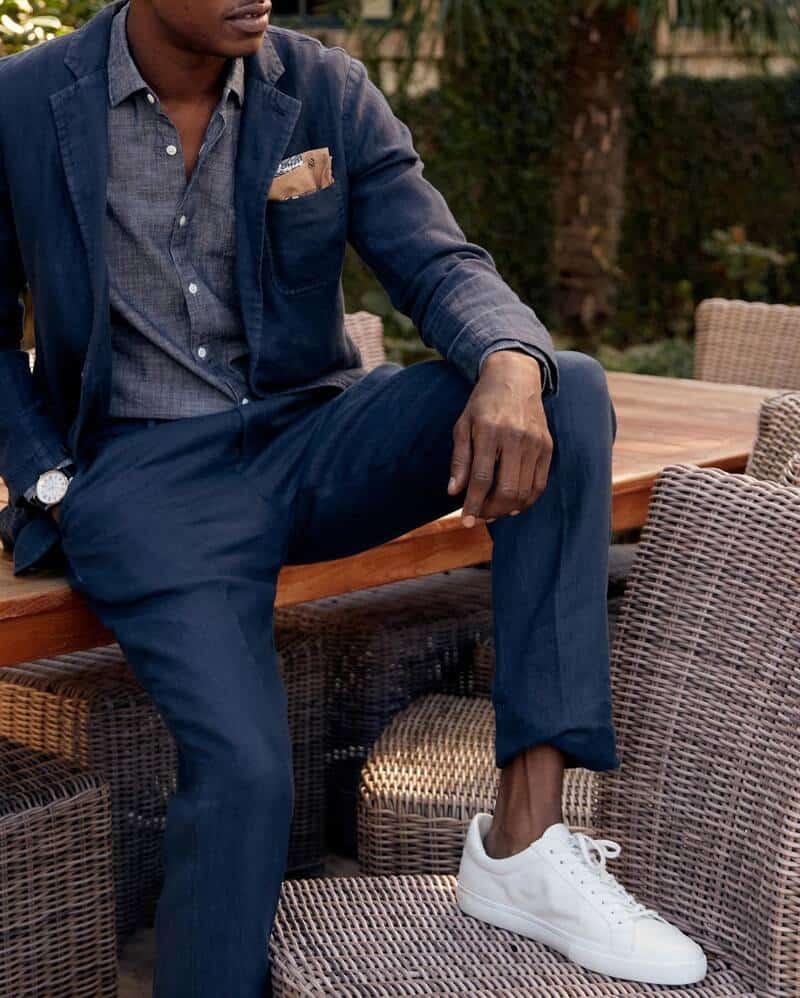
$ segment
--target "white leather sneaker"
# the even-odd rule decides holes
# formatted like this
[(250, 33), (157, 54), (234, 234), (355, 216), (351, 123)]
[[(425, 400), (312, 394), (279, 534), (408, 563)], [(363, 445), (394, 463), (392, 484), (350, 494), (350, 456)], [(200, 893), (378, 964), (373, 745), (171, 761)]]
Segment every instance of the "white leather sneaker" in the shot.
[(606, 860), (620, 855), (620, 845), (610, 840), (596, 839), (580, 832), (571, 832), (564, 822), (555, 823), (525, 849), (509, 857), (498, 860), (487, 855), (483, 842), (494, 817), (488, 813), (477, 813), (471, 821), (463, 849), (457, 881), (457, 903), (463, 912), (484, 921), (549, 945), (583, 968), (618, 978), (657, 985), (687, 985), (703, 980), (707, 971), (706, 957), (700, 946), (656, 912), (637, 901), (606, 868)]

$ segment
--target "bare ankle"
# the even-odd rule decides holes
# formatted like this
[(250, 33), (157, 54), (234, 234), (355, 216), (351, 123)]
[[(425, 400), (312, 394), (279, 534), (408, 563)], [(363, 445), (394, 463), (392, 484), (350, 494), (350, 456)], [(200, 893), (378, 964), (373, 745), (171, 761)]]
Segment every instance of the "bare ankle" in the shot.
[(541, 836), (546, 829), (552, 824), (563, 820), (560, 812), (528, 823), (524, 827), (514, 828), (504, 828), (498, 821), (494, 820), (484, 840), (484, 849), (489, 857), (495, 859), (502, 859), (507, 858), (525, 849)]

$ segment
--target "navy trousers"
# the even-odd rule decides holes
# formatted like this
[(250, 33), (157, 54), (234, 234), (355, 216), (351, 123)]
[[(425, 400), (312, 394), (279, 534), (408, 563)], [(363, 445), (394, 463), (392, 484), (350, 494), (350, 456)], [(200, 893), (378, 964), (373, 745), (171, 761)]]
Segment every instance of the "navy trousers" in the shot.
[[(115, 635), (140, 683), (147, 690), (176, 740), (179, 761), (177, 791), (169, 801), (163, 846), (165, 880), (156, 913), (155, 998), (262, 998), (271, 991), (267, 945), (285, 869), (294, 796), (286, 695), (276, 664), (272, 627), (277, 575), (282, 565), (314, 562), (355, 554), (461, 507), (464, 496), (448, 496), (453, 426), (467, 403), (472, 388), (451, 364), (438, 358), (409, 366), (384, 363), (335, 396), (286, 391), (222, 412), (174, 420), (111, 420), (97, 431), (95, 452), (79, 469), (63, 503), (60, 523), (69, 581)], [(568, 765), (604, 770), (618, 767), (611, 711), (606, 600), (611, 491), (610, 458), (616, 423), (602, 367), (584, 354), (560, 352), (560, 394), (544, 404), (555, 447), (546, 491), (531, 508), (490, 523), (496, 666), (492, 696), (496, 714), (496, 760), (499, 767), (527, 747), (547, 742), (564, 751)]]

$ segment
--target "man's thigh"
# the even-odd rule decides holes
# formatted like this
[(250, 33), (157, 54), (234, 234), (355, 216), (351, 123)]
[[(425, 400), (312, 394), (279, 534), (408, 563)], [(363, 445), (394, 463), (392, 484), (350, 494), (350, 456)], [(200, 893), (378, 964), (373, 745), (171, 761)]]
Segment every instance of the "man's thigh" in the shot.
[(112, 604), (144, 599), (154, 593), (217, 578), (264, 578), (278, 571), (289, 506), (277, 495), (273, 502), (261, 495), (239, 470), (241, 429), (236, 411), (171, 421), (118, 434), (103, 440), (96, 457), (87, 466), (80, 468), (64, 500), (60, 521), (63, 548), (75, 580), (90, 596)]
[(187, 757), (200, 761), (214, 745), (218, 756), (248, 746), (256, 759), (284, 753), (288, 737), (283, 722), (285, 695), (276, 667), (272, 630), (273, 605), (288, 516), (288, 505), (263, 499), (238, 469), (240, 432), (236, 413), (212, 419), (173, 421), (106, 440), (94, 461), (78, 472), (63, 509), (60, 523), (70, 585), (81, 593), (103, 623), (112, 630), (139, 682), (151, 695)]
[(438, 358), (403, 367), (387, 363), (371, 371), (342, 394), (324, 403), (304, 454), (298, 480), (285, 562), (299, 564), (347, 556), (375, 546), (461, 507), (464, 496), (450, 496), (447, 491), (453, 445), (453, 429), (473, 389), (453, 365)]

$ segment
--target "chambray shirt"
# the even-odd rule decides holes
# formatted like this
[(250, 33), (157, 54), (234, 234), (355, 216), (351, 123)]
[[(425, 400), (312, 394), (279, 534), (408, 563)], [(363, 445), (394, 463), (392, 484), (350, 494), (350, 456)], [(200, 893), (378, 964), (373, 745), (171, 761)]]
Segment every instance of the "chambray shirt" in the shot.
[[(108, 56), (109, 100), (108, 128), (109, 146), (106, 228), (111, 324), (112, 364), (111, 416), (175, 418), (206, 414), (249, 402), (248, 348), (235, 287), (235, 239), (234, 172), (241, 113), (245, 92), (244, 58), (231, 59), (222, 96), (210, 120), (192, 176), (187, 184), (179, 132), (134, 63), (127, 41), (128, 3), (113, 17)], [(479, 366), (494, 349), (518, 348), (539, 358), (544, 391), (551, 389), (549, 367), (540, 351), (510, 338), (496, 341), (482, 353)]]
[(129, 3), (113, 17), (108, 57), (109, 97), (109, 163), (106, 228), (111, 316), (112, 370), (111, 415), (175, 418), (209, 413), (248, 402), (248, 347), (235, 290), (234, 270), (235, 254), (234, 170), (244, 86), (243, 57), (231, 59), (222, 96), (208, 125), (193, 174), (187, 184), (179, 132), (162, 108), (158, 97), (141, 76), (128, 47), (126, 25)]

